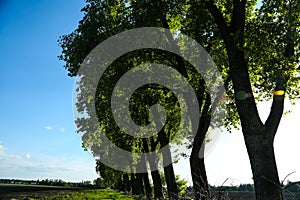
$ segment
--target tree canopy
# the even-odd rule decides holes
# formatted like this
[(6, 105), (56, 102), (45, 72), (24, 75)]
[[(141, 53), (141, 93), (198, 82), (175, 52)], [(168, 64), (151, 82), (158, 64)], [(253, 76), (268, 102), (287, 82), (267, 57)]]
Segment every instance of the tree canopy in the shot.
[[(86, 0), (86, 5), (82, 10), (85, 16), (79, 23), (78, 28), (71, 33), (61, 37), (59, 43), (62, 48), (62, 53), (58, 58), (64, 61), (70, 76), (76, 76), (80, 67), (86, 57), (98, 44), (115, 35), (124, 31), (142, 27), (160, 27), (165, 28), (166, 42), (178, 41), (181, 32), (201, 44), (213, 59), (222, 75), (226, 92), (226, 110), (225, 127), (229, 130), (233, 127), (237, 128), (241, 123), (253, 171), (256, 187), (264, 187), (258, 179), (261, 174), (256, 174), (255, 162), (262, 159), (269, 160), (274, 172), (271, 179), (276, 181), (277, 172), (273, 149), (273, 142), (283, 111), (284, 96), (294, 100), (299, 98), (300, 92), (298, 75), (300, 48), (300, 2), (296, 0), (282, 1), (263, 1), (259, 3), (255, 0), (230, 1), (208, 0), (201, 1), (131, 0), (104, 1), (100, 0)], [(77, 111), (82, 113), (82, 117), (77, 120), (78, 131), (83, 133), (83, 146), (96, 152), (104, 139), (99, 136), (99, 129), (95, 128), (92, 134), (86, 131), (91, 129), (90, 118), (97, 117), (101, 128), (112, 142), (129, 151), (138, 152), (146, 151), (142, 140), (138, 140), (122, 131), (114, 122), (111, 107), (111, 99), (114, 87), (123, 74), (134, 67), (151, 62), (172, 66), (191, 84), (196, 93), (200, 111), (205, 111), (205, 102), (212, 103), (202, 76), (196, 73), (187, 61), (172, 53), (155, 49), (143, 49), (127, 53), (116, 59), (98, 82), (96, 97), (90, 96), (86, 99), (85, 94), (92, 88), (83, 88), (77, 92), (78, 96)], [(136, 124), (144, 126), (148, 124), (151, 116), (150, 107), (157, 103), (162, 104), (167, 111), (167, 122), (162, 135), (167, 135), (167, 143), (177, 130), (180, 119), (180, 108), (177, 98), (166, 88), (156, 85), (148, 85), (136, 91), (130, 99), (131, 116)], [(261, 122), (256, 106), (257, 101), (274, 99), (269, 117), (265, 123)], [(265, 139), (271, 141), (259, 145), (268, 149), (265, 154), (255, 152), (255, 141)], [(96, 101), (96, 114), (86, 108), (86, 101)], [(148, 140), (148, 145), (158, 143), (159, 135)], [(172, 47), (182, 52), (184, 48), (176, 45)], [(180, 143), (183, 139), (178, 137), (176, 142)], [(110, 52), (102, 52), (108, 56)], [(256, 155), (263, 156), (258, 159)], [(261, 194), (257, 192), (259, 199)]]

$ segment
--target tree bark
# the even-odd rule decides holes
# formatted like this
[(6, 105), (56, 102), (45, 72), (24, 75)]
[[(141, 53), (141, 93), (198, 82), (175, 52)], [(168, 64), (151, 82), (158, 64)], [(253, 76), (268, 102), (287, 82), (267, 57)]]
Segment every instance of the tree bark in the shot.
[(143, 176), (143, 181), (145, 189), (147, 199), (151, 200), (152, 198), (152, 190), (149, 179), (148, 174), (149, 173), (144, 173), (142, 174)]
[(134, 195), (139, 195), (144, 194), (143, 186), (142, 175), (138, 173), (131, 173), (131, 177), (132, 193)]
[[(235, 99), (238, 112), (240, 117), (243, 134), (250, 162), (254, 180), (255, 190), (257, 200), (282, 200), (283, 198), (282, 190), (280, 185), (274, 153), (273, 143), (275, 136), (283, 111), (284, 95), (278, 97), (274, 95), (272, 107), (267, 121), (263, 124), (260, 119), (252, 92), (247, 65), (245, 58), (243, 46), (244, 46), (244, 34), (245, 18), (246, 0), (237, 1), (233, 1), (233, 12), (230, 26), (228, 26), (221, 12), (214, 4), (213, 0), (209, 0), (204, 3), (214, 18), (219, 29), (226, 46), (227, 54), (229, 59), (230, 73), (230, 77), (233, 83), (234, 92), (236, 93)], [(238, 92), (242, 92), (250, 94), (250, 97), (243, 99), (237, 97)], [(285, 91), (282, 83), (277, 83), (276, 89), (281, 88)]]
[(202, 113), (199, 124), (199, 129), (198, 127), (197, 133), (194, 139), (192, 151), (190, 157), (191, 177), (192, 175), (193, 186), (196, 200), (206, 200), (210, 198), (210, 195), (208, 183), (205, 166), (204, 159), (204, 155), (205, 139), (209, 126), (211, 117), (210, 112), (210, 108), (211, 102), (209, 94), (207, 94), (206, 97), (204, 108), (203, 107)]
[(150, 170), (151, 170), (151, 176), (153, 181), (153, 185), (154, 185), (154, 197), (155, 197), (155, 199), (163, 199), (165, 197), (163, 196), (163, 187), (162, 187), (162, 181), (158, 170), (158, 161), (154, 153), (153, 153), (152, 152), (155, 152), (156, 149), (157, 143), (154, 142), (153, 138), (150, 138), (151, 150), (152, 151), (151, 153), (149, 152), (149, 147), (148, 146), (147, 140), (145, 138), (143, 139), (143, 148), (144, 148), (144, 150), (146, 153), (150, 153), (149, 156), (147, 159), (150, 167)]
[(136, 189), (137, 187), (136, 194), (139, 195), (143, 195), (145, 194), (144, 190), (143, 177), (142, 173), (136, 173), (136, 180), (135, 178), (136, 182)]
[[(273, 145), (273, 140), (264, 136), (266, 133), (259, 133), (254, 137), (245, 140), (246, 145), (251, 165), (254, 181), (255, 191), (256, 195), (256, 199), (263, 200), (283, 199), (281, 186), (279, 181), (274, 152)], [(259, 143), (258, 144), (257, 140), (264, 141)]]
[(127, 173), (124, 173), (123, 175), (123, 179), (125, 191), (126, 193), (130, 191), (130, 183), (129, 178)]
[[(152, 190), (150, 184), (149, 178), (148, 176), (148, 172), (143, 172), (145, 173), (141, 173), (142, 178), (144, 187), (146, 194), (147, 199), (151, 199), (152, 197)], [(141, 158), (140, 163), (139, 163), (141, 168), (145, 170), (142, 171), (147, 171), (146, 168), (147, 170), (146, 163), (146, 157), (144, 153)]]
[[(161, 148), (167, 146), (168, 148), (165, 149), (165, 151), (162, 151), (163, 160), (164, 172), (166, 180), (167, 185), (168, 195), (170, 200), (174, 200), (178, 199), (178, 189), (175, 176), (173, 167), (172, 162), (171, 152), (169, 148), (169, 136), (165, 131), (163, 127), (158, 133), (158, 140), (160, 144)], [(158, 119), (154, 119), (156, 120), (155, 122), (158, 128), (161, 122)], [(153, 116), (158, 116), (158, 110), (153, 110)]]
[[(176, 181), (176, 179), (173, 167), (172, 162), (171, 152), (169, 148), (167, 148), (167, 150), (162, 152), (163, 156), (164, 172), (166, 180), (167, 185), (168, 195), (170, 200), (174, 200), (179, 199), (178, 194), (178, 189)], [(164, 129), (162, 129), (159, 134), (159, 136), (161, 147), (165, 147), (169, 142), (168, 140), (165, 132)], [(171, 163), (172, 164), (167, 165), (167, 163)]]
[(170, 165), (164, 167), (164, 172), (166, 179), (167, 186), (169, 199), (171, 200), (175, 200), (179, 199), (178, 194), (178, 189), (174, 172), (173, 166), (172, 164), (168, 164)]
[(130, 175), (130, 182), (131, 188), (131, 192), (134, 196), (137, 192), (136, 191), (136, 186), (135, 175), (136, 174), (132, 173)]

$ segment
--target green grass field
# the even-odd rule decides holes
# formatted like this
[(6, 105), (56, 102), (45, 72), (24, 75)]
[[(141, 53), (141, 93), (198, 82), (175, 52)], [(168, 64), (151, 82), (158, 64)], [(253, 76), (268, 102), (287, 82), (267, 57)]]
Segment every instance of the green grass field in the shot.
[(97, 189), (70, 188), (66, 187), (44, 186), (35, 185), (9, 184), (0, 184), (0, 200), (9, 200), (13, 199), (18, 200), (33, 200), (37, 199), (46, 200), (57, 200), (64, 199), (62, 200), (92, 199), (121, 200), (136, 200), (137, 197), (127, 195), (117, 192), (113, 190)]
[(57, 200), (61, 199), (65, 200), (84, 199), (97, 199), (116, 200), (133, 200), (137, 199), (137, 198), (119, 193), (112, 190), (84, 190), (86, 191), (71, 192), (73, 193), (63, 195), (51, 196), (40, 197), (36, 199), (49, 200)]

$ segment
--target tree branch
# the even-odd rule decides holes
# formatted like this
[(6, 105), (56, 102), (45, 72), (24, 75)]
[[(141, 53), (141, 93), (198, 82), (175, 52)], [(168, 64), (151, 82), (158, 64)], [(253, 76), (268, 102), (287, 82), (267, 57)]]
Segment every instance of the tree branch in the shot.
[(246, 3), (246, 0), (234, 0), (233, 3), (234, 1), (233, 9), (233, 13), (231, 21), (230, 30), (233, 34), (234, 33), (240, 30), (241, 31), (245, 30), (244, 29), (245, 23)]
[(212, 15), (215, 21), (219, 28), (221, 34), (224, 40), (226, 45), (228, 45), (230, 44), (230, 40), (232, 40), (232, 37), (230, 35), (230, 31), (228, 26), (221, 12), (217, 7), (218, 6), (214, 5), (213, 0), (208, 0), (206, 1), (205, 2), (205, 6), (209, 11)]
[[(275, 137), (276, 132), (278, 128), (281, 118), (283, 114), (284, 106), (284, 99), (286, 90), (282, 83), (277, 83), (275, 88), (275, 92), (273, 96), (273, 100), (270, 113), (267, 120), (266, 119), (265, 125), (266, 129), (272, 133), (272, 136)], [(276, 91), (282, 91), (284, 92), (282, 95), (278, 93), (277, 95)]]
[[(162, 24), (163, 26), (166, 30), (166, 35), (169, 41), (171, 46), (175, 51), (180, 52), (180, 49), (177, 44), (171, 32), (170, 33), (170, 28), (167, 21), (166, 15), (164, 12), (162, 19)], [(174, 56), (176, 56), (176, 60), (178, 65), (175, 66), (178, 71), (179, 72), (186, 78), (188, 78), (188, 74), (185, 68), (184, 61), (181, 56), (177, 55)]]

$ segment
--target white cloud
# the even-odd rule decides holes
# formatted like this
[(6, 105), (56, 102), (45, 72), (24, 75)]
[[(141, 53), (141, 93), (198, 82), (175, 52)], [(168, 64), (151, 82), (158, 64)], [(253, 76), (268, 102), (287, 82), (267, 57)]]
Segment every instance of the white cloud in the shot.
[(10, 156), (6, 153), (4, 157), (0, 157), (0, 177), (9, 178), (32, 179), (62, 179), (66, 181), (76, 182), (84, 180), (88, 180), (92, 181), (98, 177), (98, 175), (95, 171), (95, 162), (93, 158), (74, 157), (70, 156), (71, 157), (52, 156), (43, 154), (35, 154), (34, 159), (28, 159), (32, 156), (27, 152), (26, 157), (14, 156), (12, 155)]
[(65, 128), (60, 128), (59, 131), (63, 133), (65, 133)]
[(0, 156), (4, 156), (5, 152), (5, 150), (4, 146), (0, 144)]
[(88, 180), (92, 181), (98, 177), (98, 175), (95, 171), (95, 162), (93, 158), (89, 156), (88, 158), (80, 156), (76, 157), (70, 156), (55, 156), (43, 154), (34, 153), (34, 160), (29, 152), (28, 152), (22, 156), (13, 154), (10, 153), (5, 146), (5, 145), (0, 142), (0, 177), (7, 178), (34, 179), (42, 179), (46, 178), (53, 179), (62, 179), (66, 181), (74, 181), (78, 182), (84, 180)]
[(45, 129), (49, 130), (53, 130), (53, 127), (49, 125), (50, 126), (45, 126)]

